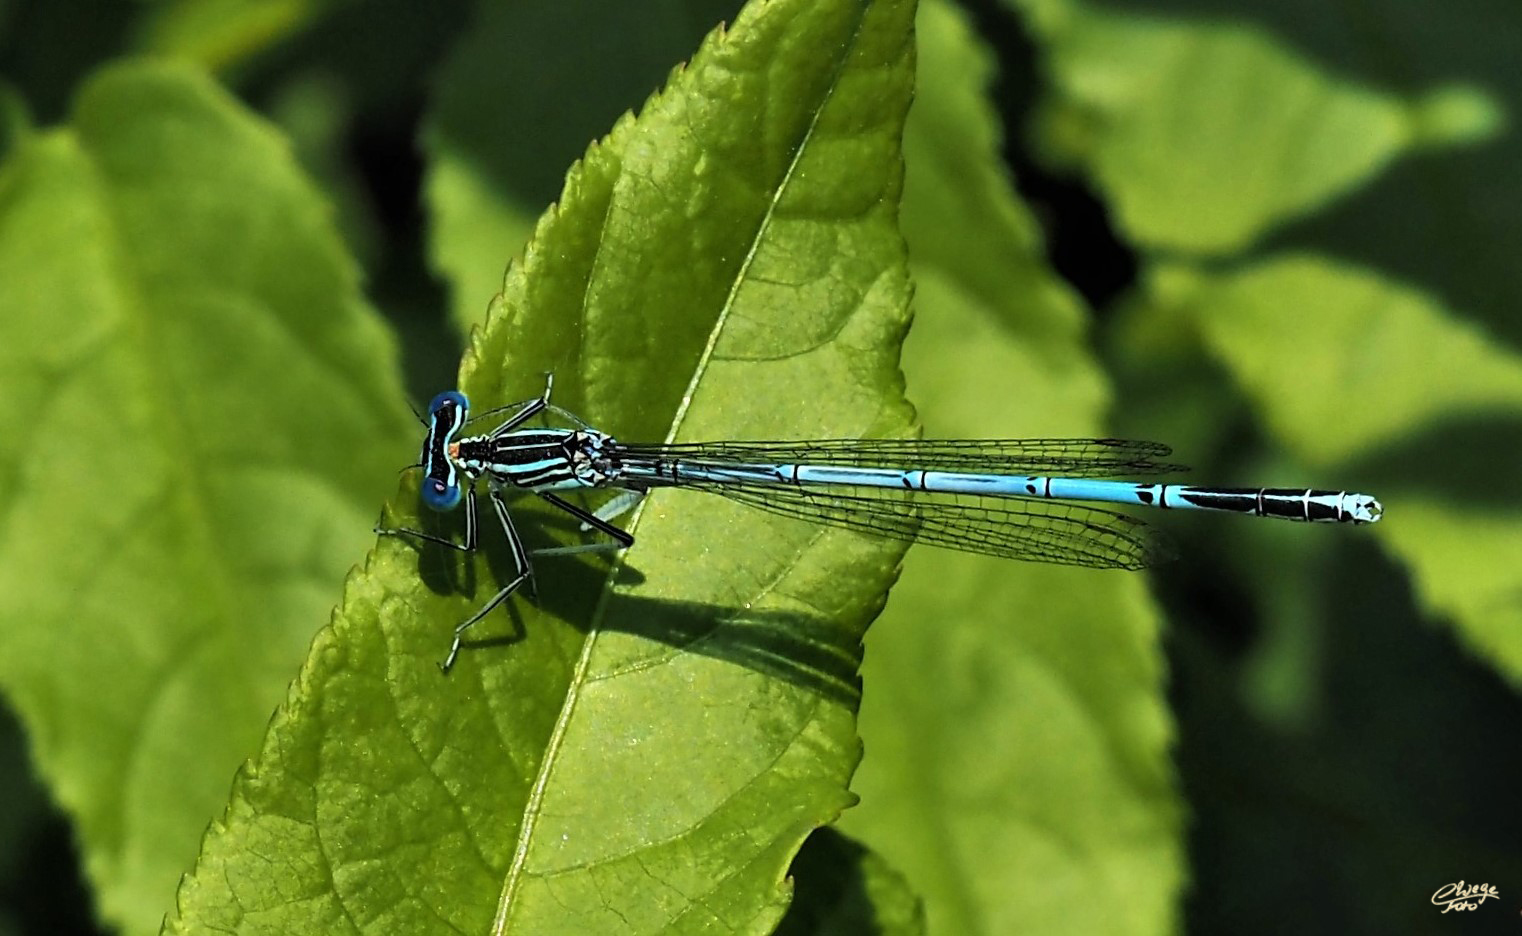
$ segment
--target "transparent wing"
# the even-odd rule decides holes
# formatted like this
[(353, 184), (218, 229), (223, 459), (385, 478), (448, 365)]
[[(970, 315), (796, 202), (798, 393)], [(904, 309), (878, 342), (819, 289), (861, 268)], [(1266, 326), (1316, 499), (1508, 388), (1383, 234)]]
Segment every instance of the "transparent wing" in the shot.
[(1183, 466), (1163, 461), (1172, 451), (1168, 446), (1154, 442), (1108, 439), (946, 440), (908, 439), (838, 439), (802, 441), (761, 441), (619, 445), (622, 450), (637, 456), (711, 465), (769, 463), (878, 468), (909, 470), (914, 469), (1020, 475), (1044, 475), (1080, 478), (1149, 476), (1188, 470)]
[(764, 511), (895, 540), (928, 543), (957, 550), (1014, 559), (1098, 568), (1139, 569), (1154, 566), (1174, 555), (1164, 539), (1138, 519), (1104, 509), (1056, 501), (984, 498), (884, 488), (825, 489), (763, 484), (695, 482), (681, 487), (711, 492)]

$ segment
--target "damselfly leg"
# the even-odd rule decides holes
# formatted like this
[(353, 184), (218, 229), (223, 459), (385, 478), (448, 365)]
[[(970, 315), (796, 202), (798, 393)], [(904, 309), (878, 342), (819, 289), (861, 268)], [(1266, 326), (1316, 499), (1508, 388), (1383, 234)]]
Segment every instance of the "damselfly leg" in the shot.
[(467, 422), (467, 405), (459, 394), (442, 394), (432, 402), (426, 424), (429, 428), (420, 463), (425, 472), (421, 494), (424, 503), (438, 510), (450, 510), (463, 499), (465, 506), (464, 543), (420, 530), (376, 526), (376, 534), (407, 537), (444, 546), (470, 555), (479, 547), (476, 484), (484, 475), (488, 482), (488, 495), (514, 562), (512, 577), (475, 614), (455, 627), (450, 650), (439, 666), (446, 674), (456, 662), (470, 628), (519, 590), (526, 588), (532, 598), (538, 594), (531, 557), (617, 551), (632, 545), (634, 537), (609, 521), (629, 511), (639, 500), (643, 492), (625, 491), (594, 511), (585, 510), (545, 490), (530, 489), (553, 506), (575, 517), (582, 532), (594, 532), (610, 537), (610, 541), (528, 550), (516, 529), (504, 497), (504, 491), (525, 489), (505, 481), (488, 464), (461, 455), (461, 445), (491, 446), (545, 410), (569, 416), (549, 402), (554, 375), (547, 375), (544, 391), (539, 397), (499, 408), (483, 415), (509, 410), (513, 413), (487, 435), (457, 442), (454, 437)]

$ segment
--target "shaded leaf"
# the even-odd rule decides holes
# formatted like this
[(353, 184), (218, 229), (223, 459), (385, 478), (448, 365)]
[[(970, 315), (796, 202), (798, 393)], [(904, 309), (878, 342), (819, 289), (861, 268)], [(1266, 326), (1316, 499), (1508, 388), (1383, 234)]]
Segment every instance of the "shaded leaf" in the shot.
[[(1173, 731), (1163, 700), (1157, 616), (1137, 575), (1036, 566), (915, 548), (880, 622), (869, 637), (861, 724), (867, 754), (854, 787), (863, 799), (841, 822), (899, 868), (925, 897), (931, 933), (1160, 933), (1172, 931), (1183, 876), (1180, 811), (1166, 756)], [(947, 3), (925, 3), (919, 21), (920, 79), (905, 139), (907, 178), (903, 221), (917, 284), (916, 325), (905, 347), (905, 370), (931, 436), (1100, 435), (1109, 389), (1083, 348), (1084, 320), (1079, 302), (1042, 264), (1039, 235), (997, 164), (997, 124), (984, 97), (989, 57)]]
[(6, 387), (0, 493), (0, 680), (27, 726), (38, 768), (76, 824), (103, 915), (131, 932), (152, 929), (209, 819), (219, 811), (235, 768), (253, 749), (331, 600), (330, 584), (360, 553), (397, 446), (408, 444), (390, 342), (359, 297), (354, 269), (342, 252), (323, 205), (271, 132), (193, 71), (132, 65), (106, 71), (83, 90), (68, 128), (28, 137), (0, 178), (0, 369)]
[(1057, 93), (1041, 123), (1045, 143), (1064, 158), (1084, 165), (1105, 188), (1120, 225), (1140, 246), (1214, 254), (1243, 249), (1275, 225), (1308, 212), (1369, 181), (1393, 161), (1421, 147), (1456, 144), (1490, 136), (1499, 129), (1501, 104), (1481, 89), (1453, 85), (1412, 99), (1325, 73), (1261, 29), (1243, 25), (1167, 19), (1112, 11), (1071, 0), (1004, 0), (1023, 11), (1049, 53), (1049, 68)]
[(924, 907), (904, 878), (879, 856), (835, 830), (827, 827), (811, 835), (790, 868), (797, 885), (794, 902), (776, 932), (781, 936), (807, 936), (811, 934), (879, 934), (883, 936), (916, 936), (925, 932)]
[(4, 161), (8, 156), (32, 130), (30, 118), (25, 102), (15, 88), (7, 82), (0, 80), (0, 164)]
[(1196, 321), (1211, 350), (1230, 368), (1275, 436), (1312, 464), (1355, 462), (1356, 473), (1338, 484), (1364, 486), (1383, 498), (1391, 515), (1374, 530), (1413, 571), (1420, 600), (1431, 610), (1454, 619), (1466, 641), (1517, 683), (1522, 675), (1522, 605), (1522, 489), (1507, 468), (1522, 451), (1522, 360), (1432, 298), (1361, 269), (1306, 255), (1271, 259), (1231, 275), (1209, 278), (1177, 271), (1160, 273), (1157, 292)]
[(499, 290), (505, 260), (522, 250), (538, 216), (560, 192), (567, 166), (622, 113), (638, 105), (709, 30), (739, 9), (739, 0), (673, 0), (611, 5), (593, 0), (564, 0), (551, 4), (481, 4), (475, 22), (444, 68), (422, 138), (430, 160), (425, 193), (431, 214), (430, 259), (435, 268), (451, 285), (453, 318), (463, 331), (484, 320), (488, 298)]
[[(494, 591), (503, 569), (487, 555), (462, 566), (435, 550), (387, 539), (349, 583), (342, 608), (317, 648), (182, 892), (175, 930), (406, 931), (768, 932), (789, 903), (786, 870), (805, 836), (852, 802), (845, 785), (858, 757), (854, 710), (859, 640), (894, 572), (899, 548), (777, 519), (683, 491), (655, 495), (626, 524), (641, 540), (617, 565), (544, 559), (537, 565), (540, 598), (482, 622), (480, 637), (512, 636), (511, 645), (474, 648), (446, 680), (435, 670), (451, 629)], [(906, 328), (908, 281), (896, 220), (900, 180), (899, 139), (912, 76), (911, 3), (773, 0), (746, 8), (730, 33), (716, 33), (636, 119), (625, 119), (572, 170), (559, 203), (542, 221), (462, 367), (461, 384), (480, 410), (539, 392), (544, 370), (556, 372), (556, 401), (628, 440), (904, 433), (910, 424), (897, 367), (897, 343)], [(575, 533), (528, 504), (517, 521), (532, 543)], [(417, 524), (414, 478), (392, 505), (397, 524)]]
[(65, 121), (69, 106), (91, 73), (120, 54), (129, 25), (136, 11), (134, 4), (100, 4), (82, 0), (58, 0), (48, 3), (0, 3), (0, 75), (15, 87), (38, 122), (44, 124)]
[[(1258, 3), (1248, 0), (1150, 0), (1148, 14), (1210, 24), (1238, 22), (1273, 37), (1329, 73), (1367, 88), (1392, 90), (1413, 101), (1456, 81), (1484, 90), (1482, 95), (1439, 96), (1438, 108), (1421, 110), (1421, 134), (1428, 140), (1472, 138), (1476, 130), (1495, 130), (1471, 145), (1419, 151), (1388, 165), (1379, 175), (1274, 237), (1276, 241), (1329, 254), (1396, 277), (1399, 281), (1442, 297), (1451, 307), (1481, 321), (1514, 346), (1522, 345), (1522, 317), (1513, 313), (1522, 300), (1522, 266), (1513, 260), (1522, 253), (1522, 213), (1508, 209), (1522, 201), (1522, 170), (1515, 116), (1522, 112), (1522, 71), (1514, 66), (1522, 54), (1522, 7), (1508, 3), (1428, 4), (1385, 0), (1342, 11), (1329, 11), (1317, 0)], [(1135, 4), (1111, 4), (1110, 8), (1135, 11)]]

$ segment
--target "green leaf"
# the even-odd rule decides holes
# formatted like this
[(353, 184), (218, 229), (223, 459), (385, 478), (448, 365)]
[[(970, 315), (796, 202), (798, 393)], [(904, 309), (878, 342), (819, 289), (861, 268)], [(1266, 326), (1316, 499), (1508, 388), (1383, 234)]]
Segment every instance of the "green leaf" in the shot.
[(1050, 54), (1049, 67), (1057, 92), (1042, 121), (1044, 143), (1061, 157), (1086, 166), (1105, 189), (1122, 229), (1141, 246), (1215, 254), (1243, 249), (1276, 225), (1310, 212), (1372, 179), (1394, 161), (1421, 147), (1452, 145), (1495, 135), (1503, 106), (1482, 89), (1443, 87), (1423, 96), (1405, 97), (1328, 74), (1259, 28), (1115, 12), (1070, 0), (1005, 0), (1007, 6), (1021, 8)]
[(1179, 269), (1159, 271), (1154, 286), (1155, 301), (1196, 322), (1210, 348), (1235, 375), (1276, 438), (1314, 466), (1365, 461), (1342, 485), (1368, 487), (1384, 500), (1390, 515), (1372, 532), (1411, 567), (1423, 605), (1454, 620), (1465, 640), (1517, 684), (1522, 684), (1522, 614), (1515, 598), (1522, 586), (1522, 512), (1516, 508), (1518, 489), (1507, 469), (1522, 452), (1522, 360), (1432, 297), (1355, 267), (1312, 256), (1295, 255), (1273, 258), (1229, 275), (1210, 277)]
[[(1310, 255), (1288, 255), (1262, 261), (1227, 276), (1206, 277), (1187, 268), (1159, 267), (1152, 288), (1159, 301), (1179, 306), (1200, 328), (1210, 350), (1226, 362), (1240, 385), (1256, 403), (1274, 436), (1313, 465), (1335, 464), (1433, 424), (1457, 412), (1522, 409), (1522, 369), (1517, 356), (1498, 347), (1481, 329), (1464, 324), (1436, 299), (1355, 267)], [(1440, 387), (1422, 378), (1429, 373), (1443, 374)]]
[(171, 0), (147, 6), (137, 26), (136, 47), (147, 53), (178, 58), (212, 69), (224, 69), (241, 64), (307, 28), (339, 0)]
[[(617, 565), (543, 558), (536, 566), (540, 597), (482, 621), (478, 636), (513, 640), (469, 651), (447, 679), (435, 669), (452, 629), (495, 591), (502, 567), (484, 556), (462, 566), (436, 549), (388, 538), (349, 583), (342, 608), (317, 648), (181, 892), (174, 930), (627, 932), (770, 931), (790, 901), (786, 870), (805, 836), (853, 801), (845, 786), (860, 754), (854, 726), (859, 641), (893, 575), (900, 549), (683, 492), (656, 493), (627, 524), (640, 540)], [(899, 139), (912, 80), (911, 3), (774, 0), (749, 6), (729, 33), (716, 33), (636, 119), (626, 118), (572, 170), (559, 204), (544, 219), (462, 367), (461, 384), (480, 410), (539, 393), (543, 371), (554, 370), (557, 402), (625, 440), (885, 434), (910, 428), (896, 363), (910, 287), (896, 220), (901, 174)], [(576, 532), (527, 504), (516, 521), (532, 544)], [(392, 505), (397, 524), (417, 524), (414, 478)]]
[[(1163, 697), (1158, 618), (1139, 576), (1047, 567), (915, 549), (869, 642), (861, 726), (867, 754), (854, 787), (863, 800), (841, 823), (902, 870), (925, 897), (932, 933), (1163, 933), (1173, 931), (1184, 873), (1180, 807), (1167, 756), (1173, 730)], [(905, 369), (931, 436), (992, 437), (1100, 435), (1109, 389), (1083, 348), (1085, 322), (1079, 301), (1044, 267), (1037, 230), (999, 167), (997, 122), (984, 95), (990, 58), (949, 4), (926, 2), (919, 18), (920, 79), (905, 138), (907, 178), (903, 219), (917, 285), (917, 319), (905, 350)]]
[(638, 104), (665, 79), (674, 62), (687, 55), (707, 31), (739, 9), (738, 0), (650, 0), (637, 4), (608, 4), (599, 0), (562, 0), (556, 3), (481, 4), (476, 22), (444, 67), (422, 140), (429, 156), (426, 195), (431, 215), (430, 260), (451, 288), (453, 318), (463, 332), (484, 320), (488, 299), (500, 289), (505, 259), (521, 252), (539, 215), (559, 194), (567, 166), (620, 115)]
[[(1517, 188), (1515, 148), (1493, 145), (1409, 162), (1392, 178), (1373, 184), (1395, 161), (1425, 147), (1503, 140), (1498, 134), (1519, 93), (1509, 50), (1496, 53), (1488, 25), (1473, 17), (1444, 18), (1439, 33), (1428, 15), (1390, 3), (1379, 11), (1391, 47), (1420, 48), (1410, 61), (1344, 49), (1335, 67), (1361, 66), (1389, 86), (1451, 72), (1457, 62), (1495, 91), (1449, 86), (1406, 97), (1324, 73), (1260, 27), (1158, 19), (1100, 10), (1066, 0), (1021, 0), (1020, 5), (1050, 48), (1062, 98), (1046, 124), (1047, 142), (1090, 169), (1112, 199), (1124, 227), (1143, 247), (1218, 253), (1242, 248), (1282, 219), (1323, 209), (1290, 235), (1329, 254), (1379, 259), (1366, 268), (1301, 252), (1220, 276), (1170, 263), (1151, 270), (1141, 312), (1131, 317), (1126, 338), (1199, 335), (1225, 369), (1218, 399), (1230, 401), (1232, 384), (1246, 392), (1274, 440), (1316, 469), (1349, 464), (1354, 477), (1316, 485), (1365, 486), (1385, 499), (1392, 518), (1375, 531), (1415, 572), (1422, 605), (1457, 622), (1464, 640), (1514, 680), (1519, 671), (1514, 590), (1515, 485), (1497, 468), (1517, 451), (1518, 360), (1495, 339), (1514, 338), (1515, 266), (1508, 258), (1522, 231), (1510, 214), (1491, 210)], [(1335, 49), (1324, 27), (1280, 23), (1302, 45)], [(1168, 379), (1155, 356), (1139, 365), (1150, 391)], [(1331, 205), (1331, 199), (1361, 187), (1356, 204)], [(1437, 477), (1451, 478), (1445, 494), (1424, 489)], [(1499, 336), (1469, 322), (1485, 315)], [(1135, 340), (1114, 342), (1135, 358)], [(1236, 10), (1244, 22), (1268, 17)]]
[(131, 66), (106, 70), (83, 90), (67, 128), (28, 137), (0, 177), (0, 372), (5, 385), (0, 476), (0, 681), (27, 726), (38, 768), (75, 823), (104, 918), (135, 933), (154, 928), (207, 823), (225, 802), (229, 780), (257, 741), (332, 600), (332, 584), (361, 552), (395, 457), (413, 445), (399, 398), (392, 344), (359, 297), (355, 273), (330, 225), (325, 206), (296, 169), (280, 140), (201, 76), (178, 68)]
[(18, 91), (9, 83), (0, 78), (0, 164), (8, 157), (32, 131), (30, 117), (24, 100)]

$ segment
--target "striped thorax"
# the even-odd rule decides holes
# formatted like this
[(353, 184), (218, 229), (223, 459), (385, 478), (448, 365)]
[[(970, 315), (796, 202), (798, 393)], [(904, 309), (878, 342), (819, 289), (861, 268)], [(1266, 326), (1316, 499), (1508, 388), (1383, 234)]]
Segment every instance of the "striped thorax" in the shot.
[(535, 429), (463, 438), (448, 447), (449, 456), (463, 473), (473, 478), (487, 475), (498, 484), (538, 492), (603, 486), (618, 477), (618, 463), (612, 452), (616, 444), (606, 434), (590, 429), (567, 430)]

